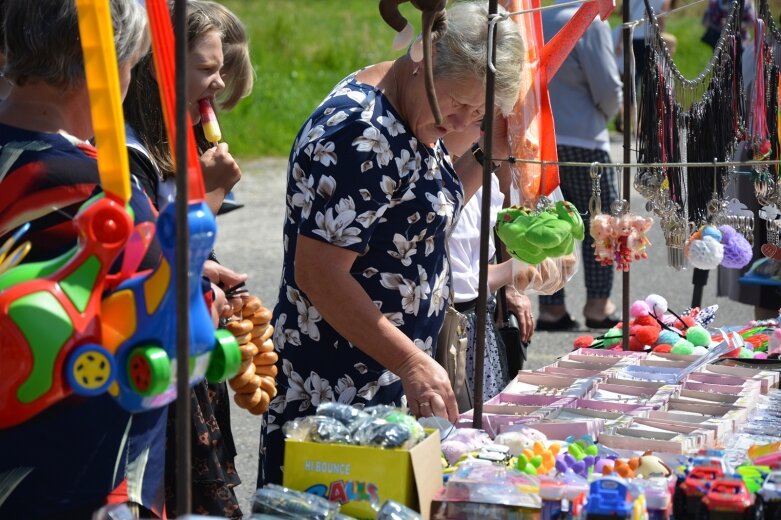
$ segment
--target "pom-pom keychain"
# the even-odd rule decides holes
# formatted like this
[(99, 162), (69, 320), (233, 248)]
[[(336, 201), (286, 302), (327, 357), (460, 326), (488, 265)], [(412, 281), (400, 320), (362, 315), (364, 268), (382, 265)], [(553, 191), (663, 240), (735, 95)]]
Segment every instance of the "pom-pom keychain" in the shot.
[(590, 233), (594, 240), (595, 256), (596, 260), (604, 266), (615, 265), (617, 270), (627, 272), (631, 262), (649, 257), (646, 250), (651, 243), (645, 234), (651, 229), (653, 222), (651, 218), (634, 215), (626, 211), (626, 202), (622, 200), (614, 202), (611, 208), (612, 215), (601, 214), (600, 165), (596, 162), (591, 165), (590, 174), (592, 181), (592, 195), (590, 200), (589, 209), (591, 215), (590, 228)]

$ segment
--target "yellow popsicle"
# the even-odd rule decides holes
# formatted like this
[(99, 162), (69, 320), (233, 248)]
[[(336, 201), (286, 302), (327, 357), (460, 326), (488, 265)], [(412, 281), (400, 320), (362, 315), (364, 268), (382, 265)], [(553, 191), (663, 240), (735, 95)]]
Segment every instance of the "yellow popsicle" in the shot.
[(210, 142), (215, 144), (220, 142), (222, 138), (220, 128), (210, 100), (207, 98), (199, 99), (199, 107), (201, 118), (201, 122), (206, 139)]

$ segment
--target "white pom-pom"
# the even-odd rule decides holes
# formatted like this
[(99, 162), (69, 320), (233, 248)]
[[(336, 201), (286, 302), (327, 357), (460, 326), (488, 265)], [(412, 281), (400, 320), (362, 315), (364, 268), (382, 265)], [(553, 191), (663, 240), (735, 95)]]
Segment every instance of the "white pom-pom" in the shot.
[(655, 315), (657, 317), (661, 319), (668, 309), (668, 303), (666, 299), (660, 295), (656, 294), (650, 294), (645, 300), (645, 302)]
[(699, 240), (694, 240), (690, 241), (688, 251), (688, 257), (690, 262), (693, 267), (704, 270), (709, 270), (717, 268), (722, 261), (724, 254), (724, 248), (722, 244), (710, 236), (706, 236)]
[(412, 40), (414, 36), (414, 30), (412, 25), (408, 22), (404, 29), (395, 36), (393, 43), (393, 49), (398, 51), (408, 46)]
[(708, 349), (704, 346), (697, 346), (692, 350), (692, 355), (700, 356), (704, 355), (708, 353)]
[(416, 63), (420, 63), (423, 59), (423, 47), (422, 34), (416, 38), (411, 47), (409, 52), (410, 54), (410, 58)]

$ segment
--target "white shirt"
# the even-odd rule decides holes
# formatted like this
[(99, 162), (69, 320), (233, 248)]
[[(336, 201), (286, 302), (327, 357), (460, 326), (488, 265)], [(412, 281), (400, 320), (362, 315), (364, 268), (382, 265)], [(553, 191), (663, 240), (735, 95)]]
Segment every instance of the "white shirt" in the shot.
[[(448, 242), (453, 281), (454, 297), (455, 302), (461, 303), (473, 300), (478, 297), (479, 276), (480, 238), (482, 191), (482, 186), (464, 207)], [(493, 238), (493, 229), (496, 223), (497, 214), (502, 208), (504, 195), (500, 190), (498, 178), (492, 173), (489, 249), (489, 258), (493, 257), (495, 250), (495, 246)]]

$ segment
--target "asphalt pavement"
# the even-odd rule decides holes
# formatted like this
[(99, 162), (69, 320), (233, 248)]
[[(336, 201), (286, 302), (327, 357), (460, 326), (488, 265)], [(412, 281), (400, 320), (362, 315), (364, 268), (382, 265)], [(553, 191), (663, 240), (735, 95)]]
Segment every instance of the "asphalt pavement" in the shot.
[[(243, 209), (218, 217), (217, 254), (223, 264), (239, 272), (245, 272), (251, 275), (247, 285), (252, 293), (260, 297), (267, 308), (272, 308), (276, 302), (282, 263), (282, 230), (284, 216), (287, 160), (280, 157), (242, 162), (243, 177), (234, 191), (238, 202), (246, 205)], [(649, 236), (652, 244), (648, 252), (650, 258), (633, 264), (630, 276), (630, 301), (643, 298), (652, 293), (658, 293), (667, 298), (671, 309), (682, 311), (690, 304), (692, 296), (692, 270), (676, 271), (667, 266), (667, 253), (660, 226), (656, 222)], [(244, 513), (248, 515), (256, 481), (260, 418), (234, 406), (232, 410), (232, 429), (238, 453), (236, 464), (238, 472), (244, 483), (236, 489)], [(537, 332), (533, 338), (526, 367), (532, 369), (547, 365), (570, 350), (574, 339), (585, 332), (567, 333)], [(716, 276), (713, 272), (703, 294), (704, 305), (719, 304), (716, 325), (742, 324), (753, 318), (751, 307), (716, 297)], [(582, 309), (585, 302), (585, 290), (582, 271), (567, 286), (567, 306), (574, 318), (583, 323)], [(611, 298), (620, 307), (622, 288), (622, 276), (617, 272)], [(633, 190), (631, 208), (636, 213), (645, 215), (644, 200)], [(618, 135), (611, 149), (611, 156), (615, 162), (624, 157)], [(536, 298), (532, 298), (536, 309)]]

